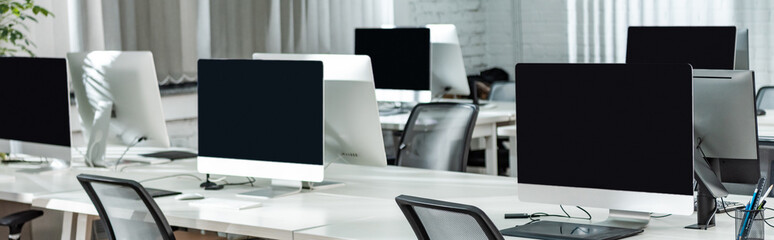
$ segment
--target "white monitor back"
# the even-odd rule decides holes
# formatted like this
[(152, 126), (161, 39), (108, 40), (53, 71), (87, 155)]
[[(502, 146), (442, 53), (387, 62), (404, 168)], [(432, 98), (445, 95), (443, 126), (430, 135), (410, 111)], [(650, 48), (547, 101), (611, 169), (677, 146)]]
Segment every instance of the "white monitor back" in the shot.
[(162, 108), (156, 72), (152, 54), (147, 52), (95, 51), (93, 52), (68, 53), (67, 57), (73, 89), (85, 137), (87, 142), (93, 127), (95, 114), (100, 103), (108, 101), (113, 103), (113, 113), (111, 117), (107, 142), (110, 144), (129, 145), (135, 142), (140, 137), (147, 137), (145, 141), (138, 143), (137, 146), (169, 148), (169, 142), (164, 115)]
[(694, 124), (695, 138), (702, 138), (701, 147), (705, 157), (714, 158), (741, 159), (758, 160), (758, 142), (755, 101), (754, 72), (749, 70), (694, 70)]
[(324, 93), (325, 139), (324, 163), (343, 163), (373, 166), (386, 166), (387, 164), (376, 99), (370, 57), (363, 55), (305, 54), (284, 54), (254, 53), (252, 59), (275, 60), (311, 60), (323, 62)]
[(734, 70), (749, 70), (750, 68), (749, 63), (750, 59), (749, 54), (749, 29), (742, 29), (737, 32), (735, 61), (735, 65)]
[(431, 41), (431, 90), (433, 98), (439, 98), (446, 94), (470, 95), (470, 91), (461, 50), (457, 34), (455, 25), (451, 24), (429, 24), (425, 26), (430, 29)]

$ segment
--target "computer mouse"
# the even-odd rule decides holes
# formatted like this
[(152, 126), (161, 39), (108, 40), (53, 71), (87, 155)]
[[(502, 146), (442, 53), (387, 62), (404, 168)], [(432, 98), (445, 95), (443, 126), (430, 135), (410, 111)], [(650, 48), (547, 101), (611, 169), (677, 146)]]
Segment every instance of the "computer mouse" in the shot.
[(175, 197), (176, 200), (193, 200), (204, 199), (204, 197), (202, 194), (196, 193), (184, 193)]

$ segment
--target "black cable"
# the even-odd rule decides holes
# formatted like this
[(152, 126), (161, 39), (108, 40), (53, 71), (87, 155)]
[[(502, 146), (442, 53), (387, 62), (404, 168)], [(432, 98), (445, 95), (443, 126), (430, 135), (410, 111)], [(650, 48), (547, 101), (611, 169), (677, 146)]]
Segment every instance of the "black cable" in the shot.
[[(712, 220), (713, 220), (716, 215), (718, 208), (717, 204), (715, 204), (715, 208), (713, 209), (712, 214), (708, 219), (704, 226), (705, 226), (705, 229), (709, 228), (709, 225)], [(715, 201), (715, 199), (712, 200)]]
[(668, 217), (673, 215), (671, 214), (667, 214), (663, 215), (651, 216), (651, 218), (663, 218)]
[(583, 208), (579, 206), (575, 206), (577, 208), (584, 212), (587, 216), (588, 217), (574, 217), (569, 214), (563, 207), (562, 205), (559, 205), (561, 210), (563, 211), (565, 215), (551, 214), (550, 214), (543, 212), (536, 212), (529, 215), (528, 217), (531, 221), (526, 224), (530, 224), (537, 221), (541, 220), (537, 218), (544, 217), (555, 217), (564, 218), (575, 219), (588, 220), (592, 220), (592, 217), (590, 213)]
[(563, 205), (559, 205), (561, 210), (563, 211), (568, 218), (571, 217), (567, 211), (563, 208)]
[(576, 208), (580, 209), (582, 211), (587, 214), (588, 218), (588, 220), (591, 220), (592, 218), (591, 214), (586, 210), (583, 208), (579, 206), (576, 206)]
[(245, 182), (233, 183), (229, 183), (225, 181), (224, 181), (225, 183), (221, 185), (243, 185), (250, 184), (253, 188), (254, 186), (254, 184), (252, 183), (256, 182), (256, 179), (251, 177), (245, 177), (249, 180)]
[(115, 163), (116, 168), (118, 167), (126, 153), (133, 147), (145, 140), (147, 140), (147, 137), (141, 136), (143, 137), (138, 137), (133, 143), (128, 146), (116, 161), (116, 165)]

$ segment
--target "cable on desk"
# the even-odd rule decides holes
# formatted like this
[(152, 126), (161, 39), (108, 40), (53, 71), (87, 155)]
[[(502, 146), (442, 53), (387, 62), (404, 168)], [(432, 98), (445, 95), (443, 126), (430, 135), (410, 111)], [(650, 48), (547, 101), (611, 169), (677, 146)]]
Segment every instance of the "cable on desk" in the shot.
[[(770, 227), (774, 228), (774, 225), (771, 224), (767, 221), (773, 219), (774, 219), (774, 217), (763, 218), (764, 223)], [(734, 219), (736, 219), (737, 218), (733, 216), (727, 211), (725, 211), (726, 215), (731, 218)], [(719, 198), (721, 199), (721, 204), (722, 204), (724, 209), (726, 208), (724, 199), (723, 198)], [(764, 207), (764, 211), (767, 210), (774, 211), (774, 208)]]
[(231, 183), (226, 182), (228, 181), (223, 180), (224, 184), (222, 185), (243, 185), (250, 184), (252, 188), (253, 186), (254, 188), (254, 184), (252, 183), (256, 182), (256, 179), (251, 177), (245, 177), (249, 180), (245, 182)]
[(579, 206), (575, 206), (577, 208), (584, 212), (587, 216), (588, 217), (576, 217), (572, 216), (566, 211), (562, 205), (559, 205), (561, 210), (563, 211), (564, 215), (556, 214), (551, 214), (543, 212), (537, 212), (529, 214), (527, 218), (531, 221), (520, 226), (531, 224), (541, 220), (538, 218), (545, 217), (554, 217), (565, 218), (574, 219), (589, 220), (589, 222), (592, 218), (591, 214), (583, 208)]
[(199, 177), (193, 174), (176, 174), (174, 175), (166, 176), (153, 178), (145, 179), (138, 182), (140, 183), (152, 181), (153, 181), (170, 178), (182, 176), (187, 176), (192, 177), (200, 181), (202, 181), (203, 180)]
[(673, 215), (671, 214), (664, 214), (666, 215), (661, 215), (651, 216), (651, 218), (663, 218), (668, 217)]
[(133, 142), (133, 143), (128, 146), (116, 161), (114, 170), (117, 170), (118, 167), (126, 153), (133, 147), (145, 140), (147, 140), (147, 137), (143, 136), (139, 137), (137, 137)]

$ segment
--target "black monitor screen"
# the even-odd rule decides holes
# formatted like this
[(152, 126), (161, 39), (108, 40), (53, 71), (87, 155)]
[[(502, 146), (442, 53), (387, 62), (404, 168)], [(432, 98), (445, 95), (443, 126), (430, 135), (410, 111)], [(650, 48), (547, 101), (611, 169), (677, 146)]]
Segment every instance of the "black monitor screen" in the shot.
[(0, 139), (13, 140), (62, 146), (71, 147), (70, 137), (71, 133), (70, 126), (68, 80), (66, 60), (64, 59), (0, 57), (0, 71), (2, 75), (0, 79), (0, 108), (2, 113), (0, 119)]
[(247, 160), (255, 160), (320, 165), (323, 161), (323, 77), (322, 62), (317, 61), (222, 60), (198, 60), (198, 116), (199, 156)]
[(629, 27), (628, 32), (626, 63), (690, 63), (694, 69), (734, 69), (736, 28), (732, 27)]
[(688, 195), (692, 194), (693, 172), (693, 125), (692, 68), (685, 64), (517, 64), (515, 73), (516, 86), (518, 181), (522, 183), (556, 186)]
[(355, 29), (355, 54), (371, 56), (375, 85), (379, 89), (422, 90), (430, 90), (430, 30), (426, 28), (396, 28), (392, 29)]

